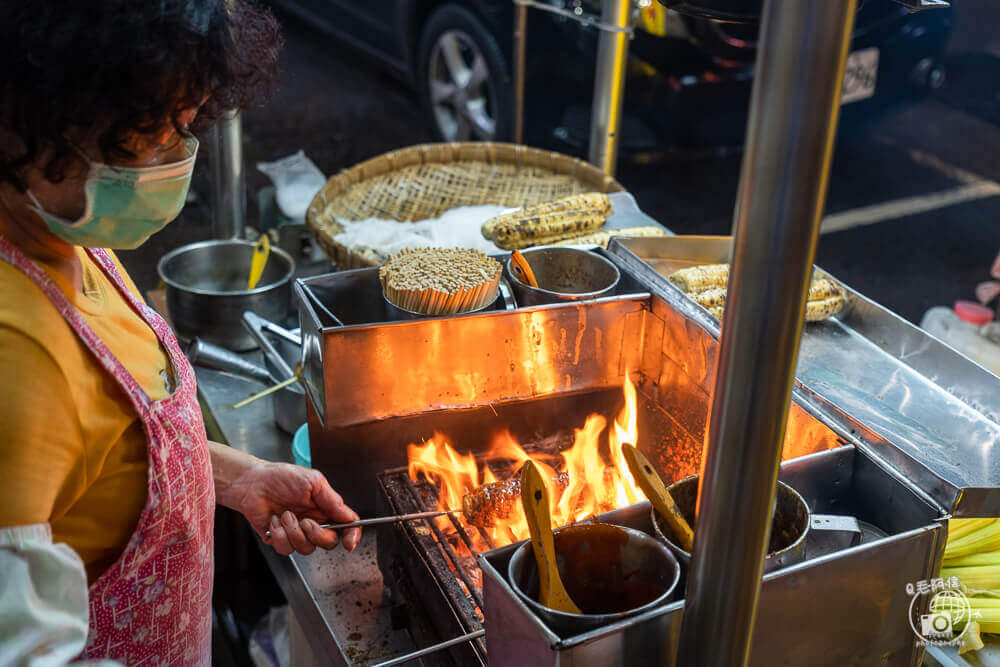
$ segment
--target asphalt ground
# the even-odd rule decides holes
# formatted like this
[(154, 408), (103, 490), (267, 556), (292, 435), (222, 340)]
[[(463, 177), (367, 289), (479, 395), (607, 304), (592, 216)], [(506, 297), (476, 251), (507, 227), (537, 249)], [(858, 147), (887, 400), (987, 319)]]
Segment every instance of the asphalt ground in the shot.
[[(944, 87), (917, 104), (839, 133), (817, 263), (861, 292), (916, 323), (929, 307), (973, 296), (974, 285), (988, 278), (989, 266), (1000, 249), (1000, 41), (990, 26), (1000, 25), (1000, 7), (988, 0), (963, 0), (946, 62), (949, 74)], [(286, 37), (279, 91), (266, 105), (244, 112), (244, 148), (249, 192), (248, 221), (256, 220), (255, 192), (269, 182), (253, 165), (303, 149), (326, 174), (331, 174), (386, 151), (432, 139), (415, 94), (371, 63), (308, 25), (280, 13)], [(741, 156), (733, 153), (714, 157), (674, 158), (652, 165), (622, 165), (617, 177), (634, 195), (642, 209), (679, 234), (724, 234), (730, 232)], [(180, 219), (138, 250), (120, 254), (142, 289), (156, 285), (155, 260), (172, 247), (211, 236), (207, 196), (210, 191), (210, 166), (206, 150), (196, 171), (195, 197)]]

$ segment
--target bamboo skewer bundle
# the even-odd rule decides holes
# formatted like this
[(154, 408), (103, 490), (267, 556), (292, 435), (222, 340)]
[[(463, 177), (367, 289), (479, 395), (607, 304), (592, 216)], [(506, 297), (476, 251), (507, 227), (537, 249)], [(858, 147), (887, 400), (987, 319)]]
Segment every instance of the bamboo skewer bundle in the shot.
[(453, 314), (478, 310), (496, 299), (502, 269), (497, 261), (476, 250), (464, 249), (441, 249), (424, 248), (403, 250), (393, 255), (378, 271), (386, 300), (404, 310), (430, 315)]

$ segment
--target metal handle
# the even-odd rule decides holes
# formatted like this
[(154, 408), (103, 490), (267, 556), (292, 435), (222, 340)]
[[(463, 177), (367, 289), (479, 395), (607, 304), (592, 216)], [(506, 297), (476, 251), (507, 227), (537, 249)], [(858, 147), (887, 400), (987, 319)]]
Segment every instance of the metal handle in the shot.
[(243, 324), (246, 329), (259, 345), (264, 354), (273, 362), (281, 377), (275, 379), (280, 381), (289, 379), (294, 376), (294, 371), (277, 351), (268, 337), (263, 334), (263, 330), (269, 330), (267, 326), (270, 322), (251, 311), (245, 311), (242, 316)]
[(501, 279), (499, 286), (499, 290), (506, 310), (509, 311), (516, 310), (518, 306), (512, 290), (509, 284), (505, 279)]
[(283, 339), (295, 345), (300, 346), (302, 345), (301, 335), (292, 331), (286, 329), (268, 320), (262, 320), (262, 327), (267, 331), (274, 334)]
[(809, 530), (806, 542), (806, 551), (810, 559), (822, 555), (860, 544), (862, 537), (862, 530), (856, 517), (850, 516), (811, 514)]
[(239, 355), (220, 346), (194, 338), (187, 350), (187, 356), (191, 364), (231, 373), (256, 380), (270, 385), (275, 381), (270, 372), (266, 369), (245, 359)]
[(458, 511), (442, 510), (444, 511), (432, 511), (399, 515), (362, 519), (348, 523), (334, 524), (322, 524), (321, 527), (326, 529), (337, 530), (349, 528), (403, 522), (412, 520), (427, 519), (450, 514)]

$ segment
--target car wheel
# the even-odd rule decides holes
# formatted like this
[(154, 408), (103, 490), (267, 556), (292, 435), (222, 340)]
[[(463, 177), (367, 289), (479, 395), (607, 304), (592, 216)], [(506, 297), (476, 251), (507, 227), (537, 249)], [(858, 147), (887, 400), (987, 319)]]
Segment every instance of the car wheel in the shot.
[(423, 30), (419, 50), (422, 101), (437, 136), (442, 141), (500, 141), (509, 139), (512, 113), (510, 88), (505, 60), (496, 38), (471, 11), (453, 4), (446, 4), (433, 12)]

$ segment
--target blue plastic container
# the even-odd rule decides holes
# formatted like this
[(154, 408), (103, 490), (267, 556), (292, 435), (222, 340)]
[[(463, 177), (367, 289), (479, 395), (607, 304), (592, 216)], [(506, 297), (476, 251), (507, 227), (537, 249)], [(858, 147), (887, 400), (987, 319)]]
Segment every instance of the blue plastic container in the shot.
[(305, 467), (311, 467), (311, 453), (309, 439), (308, 423), (303, 423), (296, 431), (293, 437), (292, 446), (293, 457), (296, 464)]

